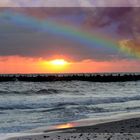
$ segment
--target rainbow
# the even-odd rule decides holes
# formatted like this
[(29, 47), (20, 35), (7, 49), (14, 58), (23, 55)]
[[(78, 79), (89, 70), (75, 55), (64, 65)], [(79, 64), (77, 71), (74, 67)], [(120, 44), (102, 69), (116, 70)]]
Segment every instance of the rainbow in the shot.
[(81, 44), (87, 46), (96, 48), (102, 50), (106, 50), (113, 52), (123, 52), (132, 56), (140, 58), (139, 57), (139, 53), (136, 53), (135, 50), (131, 49), (129, 48), (131, 47), (125, 47), (125, 49), (124, 50), (124, 46), (116, 40), (114, 40), (110, 37), (104, 35), (98, 34), (100, 33), (84, 30), (86, 29), (77, 28), (73, 26), (68, 25), (64, 25), (48, 20), (43, 20), (33, 17), (22, 14), (21, 14), (14, 12), (10, 12), (6, 11), (2, 13), (1, 14), (0, 16), (9, 18), (10, 20), (8, 21), (19, 26), (23, 26), (37, 30), (41, 32), (46, 32), (53, 35), (58, 36), (60, 36), (64, 38)]

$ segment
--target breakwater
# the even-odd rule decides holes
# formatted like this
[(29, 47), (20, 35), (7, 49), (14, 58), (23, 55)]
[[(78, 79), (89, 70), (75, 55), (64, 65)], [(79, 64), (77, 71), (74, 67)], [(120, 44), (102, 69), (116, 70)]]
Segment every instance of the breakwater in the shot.
[(92, 73), (88, 74), (1, 74), (0, 77), (0, 82), (18, 81), (33, 82), (41, 82), (62, 81), (71, 81), (75, 80), (80, 81), (84, 81), (101, 82), (119, 82), (132, 81), (136, 81), (140, 80), (140, 73), (101, 73), (99, 74)]

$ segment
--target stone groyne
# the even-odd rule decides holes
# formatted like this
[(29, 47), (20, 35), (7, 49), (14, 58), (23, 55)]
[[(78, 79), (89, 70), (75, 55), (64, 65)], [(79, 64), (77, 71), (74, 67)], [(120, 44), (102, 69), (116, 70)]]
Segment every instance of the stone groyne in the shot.
[(0, 82), (18, 81), (33, 82), (44, 82), (61, 81), (74, 81), (72, 80), (79, 81), (83, 81), (100, 82), (119, 82), (132, 81), (136, 81), (140, 80), (140, 73), (126, 73), (128, 74), (122, 73), (109, 73), (105, 74), (105, 73), (103, 74), (1, 74), (0, 77)]

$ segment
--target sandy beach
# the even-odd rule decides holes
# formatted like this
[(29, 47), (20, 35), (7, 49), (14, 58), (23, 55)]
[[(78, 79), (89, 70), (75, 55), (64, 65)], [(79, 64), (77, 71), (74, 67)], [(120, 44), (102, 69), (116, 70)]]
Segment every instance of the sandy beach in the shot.
[(49, 140), (96, 140), (121, 140), (125, 139), (130, 140), (139, 140), (140, 138), (140, 113), (135, 113), (137, 114), (128, 113), (130, 114), (126, 114), (115, 116), (110, 117), (102, 119), (86, 120), (81, 120), (76, 122), (72, 122), (67, 124), (57, 125), (59, 126), (53, 126), (49, 128), (45, 128), (45, 127), (35, 129), (24, 133), (18, 134), (16, 134), (12, 136), (8, 135), (4, 138), (4, 136), (2, 140)]

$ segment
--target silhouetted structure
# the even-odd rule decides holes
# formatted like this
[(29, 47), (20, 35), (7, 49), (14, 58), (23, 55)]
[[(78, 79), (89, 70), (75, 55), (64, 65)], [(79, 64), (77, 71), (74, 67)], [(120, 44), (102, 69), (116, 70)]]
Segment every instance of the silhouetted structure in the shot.
[(0, 82), (17, 81), (35, 82), (41, 82), (62, 81), (74, 81), (72, 80), (83, 81), (100, 82), (119, 82), (132, 81), (136, 81), (140, 80), (140, 73), (103, 73), (99, 74), (4, 74), (6, 75), (2, 74), (0, 76)]

